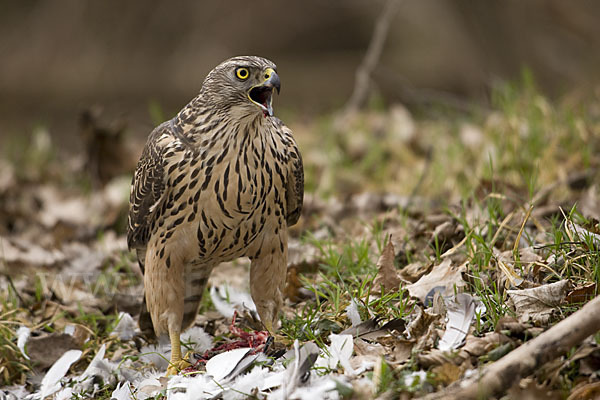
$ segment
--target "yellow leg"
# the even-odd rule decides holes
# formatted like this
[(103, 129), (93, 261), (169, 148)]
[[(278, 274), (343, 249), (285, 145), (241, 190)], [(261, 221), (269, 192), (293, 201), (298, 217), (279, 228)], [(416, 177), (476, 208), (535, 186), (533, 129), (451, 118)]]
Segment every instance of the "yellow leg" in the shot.
[(166, 376), (175, 375), (180, 371), (192, 365), (186, 359), (182, 359), (181, 352), (180, 337), (180, 333), (175, 331), (169, 331), (170, 340), (171, 344), (171, 358), (167, 372)]

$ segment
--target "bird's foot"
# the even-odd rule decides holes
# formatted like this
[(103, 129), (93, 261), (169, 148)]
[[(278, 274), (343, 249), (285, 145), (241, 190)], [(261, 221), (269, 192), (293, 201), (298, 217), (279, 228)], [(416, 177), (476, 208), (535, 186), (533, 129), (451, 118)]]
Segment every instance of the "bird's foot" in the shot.
[(183, 359), (175, 360), (171, 360), (167, 369), (166, 376), (169, 376), (176, 375), (187, 368), (191, 367), (193, 365), (189, 362), (190, 356), (190, 352), (188, 352)]

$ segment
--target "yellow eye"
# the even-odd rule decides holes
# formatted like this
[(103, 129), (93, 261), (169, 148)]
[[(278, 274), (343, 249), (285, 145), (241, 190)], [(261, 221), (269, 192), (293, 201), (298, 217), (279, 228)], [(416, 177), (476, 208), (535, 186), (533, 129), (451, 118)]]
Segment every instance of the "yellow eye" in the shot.
[(237, 68), (235, 72), (238, 79), (244, 80), (248, 78), (249, 76), (249, 71), (247, 68), (241, 67), (239, 68)]

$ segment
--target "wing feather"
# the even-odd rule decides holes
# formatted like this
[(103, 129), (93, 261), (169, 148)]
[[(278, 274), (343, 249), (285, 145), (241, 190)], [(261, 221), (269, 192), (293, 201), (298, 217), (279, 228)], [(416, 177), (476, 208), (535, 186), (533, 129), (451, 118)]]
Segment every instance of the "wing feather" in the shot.
[(135, 171), (130, 194), (130, 207), (128, 217), (128, 229), (127, 240), (129, 249), (142, 249), (146, 247), (150, 237), (152, 225), (158, 208), (164, 199), (165, 185), (164, 150), (160, 143), (160, 137), (169, 132), (170, 127), (169, 123), (162, 123), (150, 135), (144, 149)]
[(304, 192), (304, 175), (302, 158), (297, 145), (293, 138), (291, 130), (282, 124), (283, 133), (288, 140), (288, 171), (286, 187), (286, 194), (287, 210), (286, 221), (288, 226), (292, 226), (297, 223), (302, 211)]

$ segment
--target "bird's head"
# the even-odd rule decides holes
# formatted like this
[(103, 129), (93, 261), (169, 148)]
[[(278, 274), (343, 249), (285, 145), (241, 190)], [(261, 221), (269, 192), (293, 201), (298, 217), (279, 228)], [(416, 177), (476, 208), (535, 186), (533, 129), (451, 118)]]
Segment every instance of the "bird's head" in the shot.
[(238, 56), (227, 60), (215, 67), (208, 75), (203, 83), (202, 92), (210, 102), (222, 109), (230, 110), (244, 114), (257, 114), (261, 113), (265, 116), (273, 116), (272, 99), (272, 93), (275, 88), (279, 94), (280, 86), (280, 81), (276, 71), (276, 65), (267, 59), (255, 56)]

